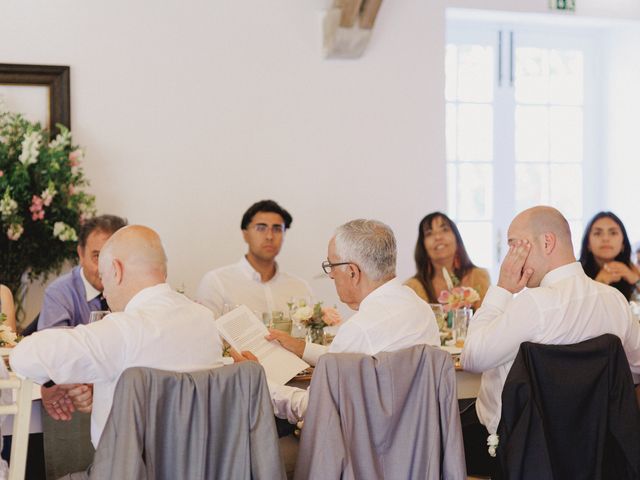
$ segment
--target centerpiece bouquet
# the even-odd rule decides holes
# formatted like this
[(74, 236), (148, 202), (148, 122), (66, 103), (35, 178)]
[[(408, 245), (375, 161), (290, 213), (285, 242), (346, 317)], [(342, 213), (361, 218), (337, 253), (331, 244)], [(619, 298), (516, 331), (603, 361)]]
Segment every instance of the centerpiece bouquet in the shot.
[(19, 341), (21, 339), (11, 328), (4, 324), (6, 319), (6, 315), (0, 312), (0, 347), (14, 347)]
[(72, 142), (71, 132), (61, 124), (57, 125), (59, 132), (54, 138), (38, 123), (31, 122), (20, 114), (7, 112), (0, 98), (0, 282), (8, 286), (14, 294), (20, 315), (20, 303), (27, 284), (25, 275), (32, 279), (58, 271), (66, 260), (74, 260), (76, 256), (77, 231), (84, 220), (95, 213), (93, 196), (82, 190), (88, 183), (80, 166), (84, 151)]
[(307, 328), (307, 339), (314, 343), (324, 344), (324, 327), (338, 325), (342, 322), (342, 318), (336, 308), (330, 307), (323, 307), (322, 302), (318, 302), (312, 306), (307, 305), (306, 302), (301, 302), (292, 312), (292, 319)]
[(471, 287), (461, 286), (459, 281), (455, 276), (451, 276), (445, 268), (443, 268), (443, 273), (448, 289), (441, 291), (438, 297), (438, 302), (443, 305), (444, 312), (450, 312), (460, 308), (471, 308), (473, 304), (480, 300), (480, 297), (477, 291)]

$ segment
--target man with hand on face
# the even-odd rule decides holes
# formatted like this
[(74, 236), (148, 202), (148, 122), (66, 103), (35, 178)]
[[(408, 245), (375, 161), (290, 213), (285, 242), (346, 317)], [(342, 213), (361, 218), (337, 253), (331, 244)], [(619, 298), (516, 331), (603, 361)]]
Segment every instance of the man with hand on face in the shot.
[[(356, 312), (339, 330), (330, 347), (307, 343), (276, 330), (272, 330), (268, 340), (277, 340), (286, 348), (313, 365), (322, 353), (358, 353), (372, 355), (382, 352), (395, 351), (421, 344), (440, 346), (439, 330), (431, 309), (413, 290), (403, 285), (396, 277), (396, 242), (392, 230), (382, 222), (360, 219), (351, 221), (339, 227), (329, 243), (327, 260), (321, 264), (324, 270), (334, 282), (340, 300)], [(308, 392), (301, 389), (269, 383), (269, 387), (276, 416), (288, 419), (291, 424), (303, 419), (308, 403)], [(255, 360), (255, 356), (243, 351), (244, 358)], [(244, 359), (235, 355), (236, 360)]]
[(588, 278), (574, 255), (569, 224), (559, 211), (551, 207), (539, 206), (524, 211), (515, 217), (508, 230), (509, 250), (502, 263), (497, 286), (490, 287), (481, 306), (470, 323), (461, 359), (465, 371), (483, 373), (477, 402), (461, 413), (465, 452), (468, 474), (493, 475), (496, 468), (495, 458), (490, 457), (487, 450), (487, 435), (496, 433), (501, 415), (501, 396), (506, 378), (522, 342), (558, 345), (578, 343), (607, 333), (619, 336), (633, 373), (640, 374), (640, 328), (632, 316), (628, 303), (618, 290)]
[(242, 217), (241, 226), (243, 237), (248, 246), (248, 252), (238, 263), (220, 268), (206, 273), (201, 281), (196, 294), (196, 300), (213, 311), (216, 318), (225, 313), (225, 306), (232, 308), (237, 305), (245, 305), (253, 311), (258, 313), (278, 311), (287, 312), (288, 308), (287, 303), (293, 298), (306, 298), (311, 296), (311, 291), (306, 282), (279, 269), (276, 259), (284, 241), (285, 234), (292, 224), (292, 217), (287, 211), (271, 200), (263, 200), (252, 205)]

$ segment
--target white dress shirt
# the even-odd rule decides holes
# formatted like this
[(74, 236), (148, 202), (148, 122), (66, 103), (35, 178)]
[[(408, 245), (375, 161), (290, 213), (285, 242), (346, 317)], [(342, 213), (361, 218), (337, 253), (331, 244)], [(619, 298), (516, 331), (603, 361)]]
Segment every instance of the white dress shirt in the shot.
[(91, 431), (93, 445), (97, 446), (112, 405), (114, 390), (121, 373), (129, 367), (142, 366), (181, 372), (208, 369), (221, 364), (222, 358), (222, 344), (212, 315), (210, 311), (171, 289), (168, 284), (160, 284), (142, 290), (130, 300), (124, 311), (110, 314), (101, 321), (72, 328), (53, 328), (35, 333), (23, 339), (11, 352), (10, 363), (14, 371), (39, 383), (44, 383), (50, 379), (58, 384), (81, 383), (94, 383)]
[(244, 256), (238, 263), (213, 270), (205, 274), (198, 287), (195, 300), (212, 310), (216, 318), (222, 315), (224, 303), (232, 307), (236, 305), (245, 305), (254, 312), (288, 311), (287, 304), (292, 297), (301, 298), (311, 297), (311, 290), (305, 281), (288, 273), (280, 271), (276, 263), (276, 272), (273, 278), (266, 282), (262, 282), (260, 274), (252, 267)]
[(102, 293), (94, 287), (85, 277), (83, 268), (80, 268), (80, 275), (85, 288), (85, 295), (87, 302), (89, 302)]
[[(432, 310), (413, 290), (405, 286), (397, 279), (393, 279), (374, 290), (362, 300), (357, 313), (341, 326), (330, 347), (306, 344), (303, 359), (312, 365), (321, 353), (358, 353), (372, 355), (382, 352), (395, 351), (421, 344), (440, 346), (439, 330)], [(303, 418), (308, 405), (308, 391), (292, 387), (282, 386), (269, 382), (269, 386), (275, 413), (279, 418), (286, 418), (293, 424)]]
[(527, 341), (543, 344), (573, 344), (608, 333), (616, 335), (620, 338), (633, 372), (640, 373), (640, 327), (632, 315), (628, 304), (622, 294), (612, 287), (595, 281), (586, 276), (580, 264), (575, 262), (548, 272), (543, 278), (539, 287), (525, 290), (515, 296), (503, 288), (491, 286), (481, 306), (471, 321), (461, 358), (463, 369), (473, 372), (483, 372), (476, 408), (479, 419), (491, 434), (496, 432), (501, 414), (501, 394), (508, 373), (516, 356), (521, 343)]

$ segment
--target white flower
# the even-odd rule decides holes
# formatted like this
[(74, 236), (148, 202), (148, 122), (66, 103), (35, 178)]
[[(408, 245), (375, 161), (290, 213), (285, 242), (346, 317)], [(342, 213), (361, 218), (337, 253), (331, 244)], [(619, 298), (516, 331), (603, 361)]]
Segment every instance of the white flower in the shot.
[(11, 330), (11, 328), (3, 324), (0, 327), (0, 343), (10, 346), (15, 346), (16, 344), (17, 337), (16, 333)]
[(65, 129), (57, 135), (55, 139), (50, 142), (49, 145), (50, 149), (60, 149), (65, 147), (69, 145), (71, 138), (71, 134), (69, 130)]
[(62, 241), (77, 241), (77, 235), (75, 230), (71, 227), (63, 222), (55, 222), (53, 232), (53, 236), (58, 239)]
[(307, 306), (302, 306), (304, 307), (300, 307), (294, 312), (293, 317), (297, 322), (305, 321), (309, 319), (313, 316), (313, 310), (311, 307)]
[(26, 166), (36, 163), (39, 153), (40, 146), (42, 138), (39, 132), (35, 131), (36, 132), (26, 133), (22, 145), (22, 151), (20, 155), (19, 160), (22, 164)]
[(7, 232), (7, 237), (9, 240), (16, 241), (19, 239), (24, 231), (24, 227), (20, 224), (15, 223), (17, 224), (11, 224), (8, 229)]
[(9, 190), (7, 189), (4, 195), (0, 200), (0, 214), (2, 218), (6, 218), (12, 215), (17, 211), (18, 207), (17, 202), (11, 198), (9, 194)]
[(496, 457), (496, 451), (499, 444), (499, 436), (496, 434), (492, 434), (487, 437), (488, 452), (490, 456), (495, 457)]
[(57, 192), (53, 183), (54, 182), (50, 182), (47, 189), (45, 190), (41, 193), (41, 197), (45, 206), (50, 206), (54, 197), (57, 193)]

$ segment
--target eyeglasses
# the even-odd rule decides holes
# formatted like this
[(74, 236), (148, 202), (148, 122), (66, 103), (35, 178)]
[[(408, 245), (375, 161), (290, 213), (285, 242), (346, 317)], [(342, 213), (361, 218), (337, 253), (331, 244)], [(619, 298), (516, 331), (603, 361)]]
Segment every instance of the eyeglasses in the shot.
[(321, 263), (323, 271), (327, 274), (331, 274), (333, 267), (344, 265), (355, 265), (358, 269), (360, 272), (360, 269), (358, 265), (352, 262), (347, 262), (331, 263), (330, 261), (326, 260)]
[(266, 233), (269, 229), (274, 234), (283, 234), (285, 231), (285, 224), (274, 224), (270, 226), (264, 223), (258, 223), (251, 226), (256, 232), (261, 233)]

